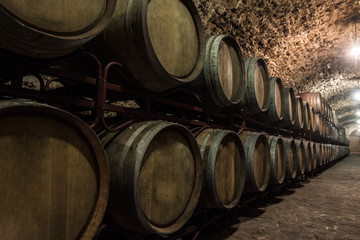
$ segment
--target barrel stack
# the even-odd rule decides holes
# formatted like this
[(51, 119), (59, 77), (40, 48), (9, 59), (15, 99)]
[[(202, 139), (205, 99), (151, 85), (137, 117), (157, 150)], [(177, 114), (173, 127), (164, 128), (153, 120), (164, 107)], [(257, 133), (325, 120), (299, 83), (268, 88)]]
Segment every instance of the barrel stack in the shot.
[[(67, 111), (37, 102), (4, 96), (0, 102), (0, 149), (2, 153), (0, 172), (0, 178), (3, 182), (0, 209), (6, 219), (0, 227), (0, 235), (5, 239), (78, 239), (93, 239), (105, 215), (107, 219), (126, 232), (165, 235), (172, 234), (182, 228), (197, 209), (234, 209), (245, 194), (265, 192), (269, 185), (279, 185), (305, 174), (312, 174), (332, 162), (349, 154), (348, 141), (335, 112), (319, 93), (294, 93), (294, 89), (283, 85), (281, 78), (270, 76), (265, 60), (257, 57), (244, 58), (235, 36), (223, 35), (205, 36), (200, 17), (192, 0), (138, 0), (100, 0), (90, 4), (85, 1), (0, 1), (0, 54), (14, 54), (19, 58), (37, 62), (48, 62), (51, 70), (56, 69), (51, 63), (86, 50), (99, 59), (101, 67), (115, 61), (120, 66), (105, 79), (119, 88), (125, 85), (136, 95), (144, 95), (148, 99), (158, 95), (181, 106), (186, 105), (187, 116), (172, 116), (167, 109), (153, 110), (150, 102), (139, 107), (145, 115), (136, 119), (132, 114), (118, 112), (117, 126), (126, 119), (132, 119), (119, 130), (111, 132), (104, 125), (95, 133), (84, 120), (89, 120), (66, 104), (62, 105)], [(174, 98), (172, 92), (191, 92), (192, 99)], [(111, 101), (105, 98), (103, 104), (123, 98), (113, 93)], [(226, 115), (226, 121), (213, 123), (215, 118)], [(189, 121), (183, 125), (176, 122), (184, 118)], [(52, 103), (51, 98), (41, 97), (46, 102)], [(94, 101), (92, 107), (100, 108)], [(170, 123), (165, 116), (175, 120)]]

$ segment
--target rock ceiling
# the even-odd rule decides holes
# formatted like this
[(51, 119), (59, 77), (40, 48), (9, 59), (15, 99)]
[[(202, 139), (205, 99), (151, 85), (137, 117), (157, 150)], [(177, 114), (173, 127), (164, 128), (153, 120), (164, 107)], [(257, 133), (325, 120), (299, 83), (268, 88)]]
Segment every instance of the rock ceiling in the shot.
[(194, 0), (199, 12), (207, 35), (229, 34), (235, 37), (239, 43), (244, 57), (260, 57), (265, 59), (271, 76), (281, 77), (284, 85), (292, 87), (298, 92), (319, 92), (336, 112), (342, 124), (346, 129), (348, 135), (358, 127), (357, 121), (360, 117), (357, 113), (360, 109), (360, 102), (353, 99), (354, 93), (360, 89), (360, 59), (356, 60), (350, 53), (356, 37), (360, 37), (360, 1), (348, 0), (320, 1), (308, 0)]

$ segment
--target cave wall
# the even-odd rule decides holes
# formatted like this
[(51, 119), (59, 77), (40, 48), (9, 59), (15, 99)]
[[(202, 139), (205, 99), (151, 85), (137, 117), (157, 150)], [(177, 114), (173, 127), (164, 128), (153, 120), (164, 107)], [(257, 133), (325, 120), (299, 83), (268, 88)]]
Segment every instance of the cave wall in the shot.
[[(360, 77), (359, 64), (349, 53), (355, 38), (355, 23), (359, 21), (358, 16), (360, 12), (360, 1), (345, 0), (341, 1), (289, 0), (258, 0), (254, 1), (244, 0), (237, 1), (233, 0), (194, 0), (203, 23), (206, 35), (213, 35), (226, 34), (234, 36), (237, 40), (245, 57), (260, 57), (264, 59), (268, 67), (270, 76), (280, 77), (285, 86), (293, 87), (296, 92), (319, 92), (336, 112), (343, 126), (347, 129), (347, 136), (357, 126), (354, 120), (358, 119), (354, 109), (358, 106), (351, 98), (355, 90), (360, 88), (359, 83)], [(343, 109), (350, 109), (354, 110), (350, 112)]]

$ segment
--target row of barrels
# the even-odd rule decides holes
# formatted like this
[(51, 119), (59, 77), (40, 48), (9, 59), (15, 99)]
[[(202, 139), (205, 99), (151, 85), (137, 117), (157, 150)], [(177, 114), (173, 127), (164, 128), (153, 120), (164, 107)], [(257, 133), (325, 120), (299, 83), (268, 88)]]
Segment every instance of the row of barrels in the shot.
[[(244, 60), (238, 43), (234, 37), (226, 35), (211, 36), (206, 39), (198, 12), (191, 0), (152, 0), (130, 1), (102, 0), (90, 5), (84, 1), (75, 3), (69, 0), (60, 2), (51, 0), (42, 2), (28, 3), (24, 5), (23, 1), (0, 1), (0, 48), (32, 57), (45, 58), (60, 57), (75, 50), (81, 46), (97, 55), (105, 63), (118, 60), (132, 76), (127, 82), (137, 82), (133, 85), (157, 92), (166, 91), (181, 85), (192, 89), (197, 93), (206, 109), (213, 111), (232, 106), (236, 111), (259, 118), (286, 128), (315, 133), (322, 140), (331, 139), (333, 143), (343, 143), (338, 132), (339, 124), (335, 113), (323, 99), (319, 93), (300, 93), (295, 97), (292, 88), (284, 88), (280, 78), (270, 78), (266, 64), (261, 58), (249, 58)], [(170, 18), (168, 12), (172, 13)]]
[(340, 127), (339, 119), (338, 118), (334, 109), (333, 111), (331, 107), (320, 94), (321, 93), (298, 93), (297, 96), (301, 96), (303, 100), (308, 102), (314, 109), (315, 114), (320, 114), (324, 119), (328, 121), (334, 125), (338, 128)]
[(147, 121), (134, 123), (120, 132), (113, 133), (103, 132), (95, 134), (87, 124), (70, 113), (56, 108), (26, 100), (4, 100), (0, 102), (0, 149), (2, 156), (0, 160), (1, 202), (0, 208), (2, 223), (0, 227), (0, 233), (3, 239), (91, 239), (97, 231), (105, 213), (121, 228), (131, 232), (170, 234), (181, 228), (192, 215), (196, 206), (207, 208), (233, 208), (244, 193), (264, 191), (269, 184), (280, 184), (286, 179), (293, 179), (299, 174), (303, 174), (320, 168), (329, 162), (347, 155), (350, 151), (347, 147), (267, 135), (255, 132), (241, 132), (239, 135), (233, 131), (209, 128), (204, 130), (195, 138), (188, 129), (178, 124), (161, 121)]

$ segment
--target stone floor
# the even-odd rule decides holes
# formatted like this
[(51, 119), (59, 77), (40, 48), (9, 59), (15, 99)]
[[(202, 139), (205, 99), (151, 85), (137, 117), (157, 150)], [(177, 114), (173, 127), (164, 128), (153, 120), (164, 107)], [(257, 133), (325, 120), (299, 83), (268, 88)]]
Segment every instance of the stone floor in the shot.
[(353, 154), (317, 175), (308, 179), (308, 182), (304, 182), (297, 186), (280, 192), (277, 196), (255, 207), (252, 207), (239, 214), (239, 217), (233, 222), (225, 224), (221, 224), (222, 230), (214, 225), (210, 225), (201, 232), (198, 239), (205, 240), (216, 240), (225, 239), (229, 240), (250, 239), (321, 239), (351, 240), (360, 239), (360, 154)]

